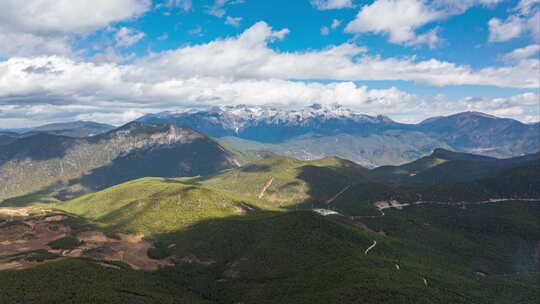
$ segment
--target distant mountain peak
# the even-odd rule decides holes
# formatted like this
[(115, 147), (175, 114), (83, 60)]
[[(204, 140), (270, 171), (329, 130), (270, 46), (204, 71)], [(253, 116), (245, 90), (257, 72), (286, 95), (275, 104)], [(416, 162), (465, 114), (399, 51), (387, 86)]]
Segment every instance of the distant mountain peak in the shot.
[(426, 119), (419, 124), (422, 124), (433, 123), (433, 122), (445, 119), (473, 118), (477, 118), (479, 117), (492, 119), (496, 120), (505, 119), (503, 118), (497, 117), (492, 115), (480, 112), (474, 111), (465, 111), (467, 112), (462, 112), (446, 116), (439, 116)]
[(294, 124), (315, 119), (319, 120), (342, 119), (354, 120), (358, 122), (377, 123), (395, 123), (389, 117), (380, 115), (376, 116), (371, 116), (359, 113), (355, 111), (338, 104), (324, 105), (318, 103), (299, 109), (288, 109), (265, 106), (235, 105), (217, 106), (206, 109), (188, 109), (180, 111), (164, 112), (156, 114), (149, 114), (142, 117), (137, 121), (151, 121), (154, 119), (162, 120), (166, 122), (174, 121), (174, 119), (194, 115), (202, 116), (206, 115), (210, 116), (213, 115), (226, 116), (229, 123), (224, 123), (224, 127), (234, 130), (242, 127), (248, 124), (258, 123), (264, 121), (274, 123), (285, 123)]

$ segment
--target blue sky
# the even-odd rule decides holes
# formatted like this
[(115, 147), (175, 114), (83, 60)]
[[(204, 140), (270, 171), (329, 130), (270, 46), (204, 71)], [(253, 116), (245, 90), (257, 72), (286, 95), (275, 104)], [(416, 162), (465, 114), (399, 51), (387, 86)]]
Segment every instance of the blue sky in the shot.
[(540, 0), (534, 0), (271, 0), (127, 0), (109, 1), (29, 0), (24, 2), (7, 0), (0, 3), (0, 87), (0, 128), (77, 119), (87, 119), (120, 124), (148, 112), (238, 103), (302, 107), (315, 102), (326, 104), (339, 103), (369, 114), (384, 114), (401, 121), (413, 122), (432, 116), (471, 110), (533, 122), (539, 120), (539, 62)]

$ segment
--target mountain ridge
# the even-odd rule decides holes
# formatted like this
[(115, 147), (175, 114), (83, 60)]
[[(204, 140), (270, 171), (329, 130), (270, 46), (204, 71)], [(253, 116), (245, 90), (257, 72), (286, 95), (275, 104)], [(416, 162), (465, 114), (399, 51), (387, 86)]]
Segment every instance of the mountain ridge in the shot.
[(135, 121), (155, 123), (171, 123), (192, 128), (217, 139), (237, 149), (267, 151), (294, 157), (304, 160), (310, 160), (335, 155), (372, 167), (403, 164), (429, 154), (436, 148), (443, 148), (460, 152), (475, 153), (495, 157), (512, 157), (536, 152), (540, 150), (540, 124), (528, 125), (512, 119), (501, 118), (478, 112), (466, 112), (445, 116), (430, 118), (416, 124), (408, 124), (396, 122), (385, 116), (371, 116), (357, 113), (344, 107), (335, 105), (330, 107), (316, 105), (298, 110), (293, 110), (240, 105), (216, 107), (208, 110), (189, 110), (178, 112), (166, 112), (145, 115)]
[(25, 194), (52, 186), (59, 189), (68, 188), (68, 193), (83, 193), (91, 189), (100, 189), (135, 178), (149, 176), (174, 177), (208, 174), (240, 165), (233, 153), (214, 140), (188, 128), (182, 128), (175, 125), (155, 125), (133, 122), (105, 133), (91, 137), (79, 138), (42, 133), (20, 138), (9, 144), (0, 146), (0, 178), (4, 181), (0, 186), (0, 199)]

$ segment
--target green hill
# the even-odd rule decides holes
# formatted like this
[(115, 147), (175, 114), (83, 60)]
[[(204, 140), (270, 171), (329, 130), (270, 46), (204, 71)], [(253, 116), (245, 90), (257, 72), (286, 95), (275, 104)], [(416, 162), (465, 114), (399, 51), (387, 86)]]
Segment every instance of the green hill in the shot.
[(315, 203), (329, 200), (345, 188), (354, 184), (367, 182), (371, 180), (371, 174), (369, 170), (350, 161), (335, 157), (329, 157), (314, 161), (302, 161), (286, 157), (271, 157), (256, 161), (239, 168), (224, 171), (213, 176), (197, 179), (194, 182), (253, 198), (257, 198), (285, 204), (290, 203)]
[(247, 199), (207, 187), (184, 184), (182, 179), (158, 178), (143, 178), (118, 185), (98, 192), (85, 195), (65, 203), (57, 203), (56, 207), (94, 220), (111, 230), (142, 233), (148, 235), (179, 230), (205, 219), (225, 217), (244, 213), (250, 210), (255, 210), (260, 206), (269, 205), (261, 201)]

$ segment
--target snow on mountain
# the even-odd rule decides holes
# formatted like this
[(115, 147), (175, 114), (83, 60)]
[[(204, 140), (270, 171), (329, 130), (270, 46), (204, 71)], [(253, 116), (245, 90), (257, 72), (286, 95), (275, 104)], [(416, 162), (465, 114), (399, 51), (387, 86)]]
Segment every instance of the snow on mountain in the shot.
[(396, 123), (389, 118), (381, 115), (375, 117), (357, 113), (352, 110), (339, 105), (325, 106), (318, 104), (314, 104), (308, 107), (300, 109), (280, 109), (271, 107), (242, 105), (213, 107), (207, 110), (193, 109), (187, 109), (182, 111), (168, 112), (163, 112), (156, 114), (150, 114), (142, 117), (137, 121), (148, 122), (157, 122), (157, 123), (182, 121), (191, 117), (195, 117), (220, 125), (224, 128), (237, 131), (246, 127), (263, 124), (272, 125), (286, 125), (290, 126), (297, 125), (303, 126), (315, 121), (322, 122), (333, 120), (345, 120), (353, 122), (376, 123)]

